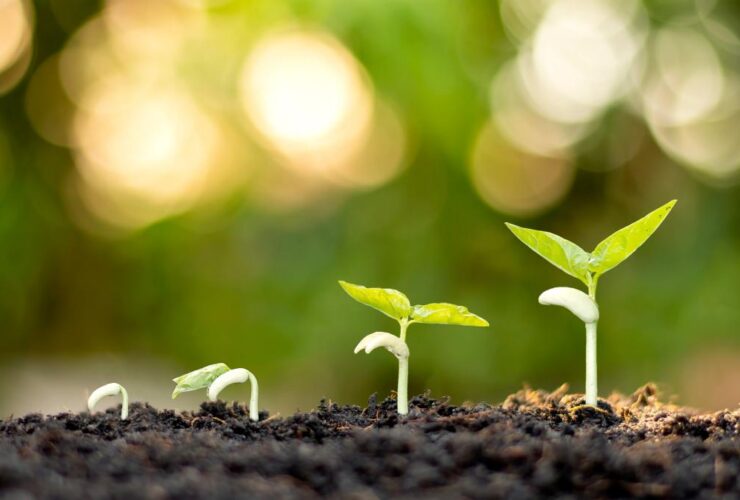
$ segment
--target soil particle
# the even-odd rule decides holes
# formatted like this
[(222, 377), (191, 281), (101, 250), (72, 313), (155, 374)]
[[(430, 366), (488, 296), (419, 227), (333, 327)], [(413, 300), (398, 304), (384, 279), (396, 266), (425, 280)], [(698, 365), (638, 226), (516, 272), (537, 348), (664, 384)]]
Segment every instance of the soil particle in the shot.
[(553, 392), (522, 390), (495, 407), (487, 404), (453, 406), (445, 399), (433, 399), (426, 395), (412, 398), (408, 417), (398, 417), (393, 398), (379, 402), (373, 394), (366, 408), (343, 406), (324, 400), (312, 411), (277, 419), (262, 411), (259, 422), (250, 422), (247, 408), (239, 404), (203, 403), (198, 411), (178, 413), (168, 410), (158, 411), (147, 404), (133, 403), (128, 421), (119, 422), (117, 408), (96, 414), (29, 415), (0, 422), (0, 498), (187, 498), (415, 498), (538, 498), (542, 496), (604, 498), (740, 498), (740, 409), (705, 415), (659, 401), (655, 388), (649, 384), (629, 396), (613, 395), (594, 408), (585, 406), (582, 395), (568, 395), (566, 385)]

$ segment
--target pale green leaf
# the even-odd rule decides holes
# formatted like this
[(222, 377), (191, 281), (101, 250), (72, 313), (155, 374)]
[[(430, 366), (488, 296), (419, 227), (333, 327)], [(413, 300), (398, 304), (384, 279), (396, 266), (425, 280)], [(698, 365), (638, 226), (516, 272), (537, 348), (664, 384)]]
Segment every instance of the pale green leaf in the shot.
[(215, 379), (230, 369), (225, 363), (216, 363), (201, 368), (175, 378), (172, 380), (177, 384), (175, 389), (172, 394), (172, 399), (175, 399), (181, 393), (193, 391), (209, 387)]
[(466, 307), (447, 303), (429, 303), (431, 304), (419, 305), (414, 306), (411, 316), (412, 320), (421, 323), (458, 325), (484, 327), (489, 326), (489, 323), (484, 319), (470, 312)]
[(344, 281), (338, 281), (341, 286), (352, 298), (361, 303), (376, 309), (390, 317), (399, 320), (408, 317), (411, 313), (411, 306), (408, 298), (401, 292), (393, 289), (381, 288), (369, 288), (359, 285), (352, 284)]
[(651, 212), (642, 218), (612, 234), (601, 242), (592, 253), (592, 259), (588, 270), (600, 275), (615, 267), (626, 259), (642, 245), (657, 229), (670, 212), (677, 200), (673, 200)]
[(590, 254), (575, 244), (553, 233), (530, 229), (506, 223), (506, 225), (518, 239), (546, 260), (566, 273), (581, 280), (588, 285), (590, 279), (588, 271), (588, 265)]

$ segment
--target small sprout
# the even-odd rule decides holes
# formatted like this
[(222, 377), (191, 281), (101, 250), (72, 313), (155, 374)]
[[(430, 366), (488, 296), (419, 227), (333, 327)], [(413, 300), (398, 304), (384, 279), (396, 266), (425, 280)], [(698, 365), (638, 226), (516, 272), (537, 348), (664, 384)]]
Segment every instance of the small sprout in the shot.
[(92, 413), (97, 403), (102, 399), (106, 397), (119, 395), (120, 393), (122, 399), (121, 420), (126, 420), (128, 416), (128, 396), (127, 392), (123, 386), (117, 383), (110, 383), (102, 386), (93, 391), (88, 399), (87, 404), (89, 412)]
[(259, 389), (256, 377), (249, 371), (243, 368), (236, 368), (228, 371), (222, 374), (215, 379), (208, 389), (208, 397), (210, 401), (217, 401), (220, 392), (229, 385), (237, 383), (243, 383), (249, 380), (251, 387), (249, 410), (250, 419), (254, 421), (259, 421), (258, 410), (258, 403)]
[(600, 277), (624, 261), (649, 239), (669, 214), (676, 202), (672, 200), (633, 223), (617, 231), (599, 243), (592, 252), (587, 252), (577, 245), (553, 233), (526, 228), (507, 223), (506, 225), (518, 239), (543, 258), (566, 273), (582, 281), (588, 289), (588, 295), (569, 288), (556, 288), (548, 290), (539, 296), (540, 303), (548, 305), (560, 305), (567, 308), (582, 320), (586, 325), (587, 334), (586, 345), (586, 405), (597, 406), (596, 340), (597, 324), (599, 317), (596, 295), (597, 285)]
[(228, 372), (230, 369), (225, 363), (216, 363), (201, 368), (175, 378), (172, 380), (177, 384), (172, 394), (172, 399), (175, 399), (179, 394), (206, 388), (211, 385), (214, 380), (224, 373)]
[(250, 414), (250, 420), (258, 421), (258, 382), (252, 373), (243, 368), (231, 369), (224, 363), (216, 363), (204, 367), (172, 379), (177, 385), (172, 394), (172, 400), (182, 393), (206, 388), (208, 396), (211, 401), (216, 401), (219, 393), (227, 386), (236, 383), (242, 383), (250, 379), (251, 391), (249, 410)]
[(596, 302), (582, 291), (567, 287), (557, 287), (545, 291), (539, 297), (539, 303), (545, 305), (556, 305), (564, 307), (585, 323), (586, 333), (586, 405), (597, 406), (597, 369), (596, 340), (597, 324), (599, 317), (599, 311)]
[(356, 301), (371, 307), (396, 320), (400, 326), (400, 333), (398, 337), (386, 332), (375, 332), (364, 337), (355, 348), (355, 354), (364, 349), (367, 354), (378, 347), (384, 347), (399, 359), (399, 370), (397, 392), (397, 406), (399, 415), (408, 415), (408, 366), (409, 350), (405, 340), (407, 328), (411, 323), (443, 324), (484, 327), (489, 325), (486, 320), (472, 313), (466, 307), (445, 303), (434, 303), (412, 306), (407, 296), (398, 290), (379, 288), (369, 288), (342, 281), (338, 281), (342, 288)]

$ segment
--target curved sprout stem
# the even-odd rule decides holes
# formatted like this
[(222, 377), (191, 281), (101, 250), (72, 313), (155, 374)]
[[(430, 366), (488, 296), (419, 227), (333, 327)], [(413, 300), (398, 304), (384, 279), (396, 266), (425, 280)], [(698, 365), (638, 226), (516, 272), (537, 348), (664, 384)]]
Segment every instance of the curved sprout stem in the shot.
[(579, 290), (567, 287), (557, 287), (547, 290), (540, 295), (539, 302), (544, 305), (558, 305), (567, 309), (584, 322), (586, 330), (586, 360), (585, 401), (587, 405), (597, 407), (597, 325), (599, 318), (599, 310), (594, 298), (598, 276), (594, 276), (589, 284), (589, 296)]
[(127, 392), (123, 386), (117, 383), (110, 383), (102, 386), (93, 391), (89, 397), (87, 403), (89, 412), (93, 412), (94, 408), (99, 401), (105, 397), (112, 396), (121, 395), (122, 403), (121, 415), (120, 416), (121, 420), (126, 420), (128, 417), (128, 396)]
[(237, 383), (243, 383), (249, 380), (251, 387), (249, 409), (249, 416), (252, 421), (259, 421), (258, 408), (259, 387), (256, 377), (249, 371), (243, 368), (236, 368), (228, 371), (217, 377), (209, 387), (208, 392), (209, 401), (216, 401), (220, 392), (228, 386)]

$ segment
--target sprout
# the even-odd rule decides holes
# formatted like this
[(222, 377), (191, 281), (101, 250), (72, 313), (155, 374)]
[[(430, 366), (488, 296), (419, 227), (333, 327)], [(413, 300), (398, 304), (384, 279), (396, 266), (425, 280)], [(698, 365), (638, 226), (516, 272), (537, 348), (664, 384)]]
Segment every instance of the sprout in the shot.
[(128, 415), (128, 396), (127, 392), (123, 386), (117, 383), (110, 383), (102, 386), (93, 391), (91, 395), (89, 396), (87, 404), (89, 412), (93, 412), (94, 408), (99, 401), (104, 398), (110, 396), (115, 396), (120, 394), (122, 399), (122, 406), (120, 418), (123, 420), (127, 419)]
[(483, 327), (488, 326), (488, 321), (470, 312), (465, 307), (446, 303), (433, 303), (422, 305), (411, 306), (409, 299), (402, 292), (392, 289), (368, 288), (343, 281), (338, 281), (343, 289), (358, 302), (371, 307), (396, 320), (400, 326), (400, 333), (398, 337), (386, 332), (377, 332), (367, 335), (359, 342), (354, 351), (356, 353), (363, 349), (368, 353), (379, 347), (384, 347), (399, 360), (399, 368), (397, 392), (397, 408), (400, 415), (408, 415), (408, 366), (409, 350), (405, 340), (407, 328), (412, 323), (442, 324)]
[(258, 399), (259, 391), (257, 379), (251, 372), (243, 368), (236, 368), (228, 371), (222, 374), (215, 379), (208, 389), (208, 398), (212, 401), (216, 401), (220, 392), (229, 385), (236, 383), (243, 383), (249, 380), (251, 387), (249, 410), (251, 420), (255, 421), (259, 421), (258, 410)]
[(586, 332), (586, 404), (596, 407), (597, 401), (597, 369), (596, 342), (597, 322), (599, 318), (599, 311), (596, 302), (582, 291), (567, 287), (556, 287), (543, 292), (539, 297), (539, 303), (545, 305), (559, 305), (569, 310), (585, 324)]
[(520, 241), (549, 262), (566, 273), (582, 281), (588, 289), (588, 295), (575, 289), (560, 287), (547, 290), (539, 296), (540, 303), (547, 305), (559, 305), (567, 308), (586, 324), (586, 405), (597, 406), (596, 336), (599, 312), (596, 300), (596, 291), (599, 278), (625, 260), (648, 240), (671, 211), (677, 200), (672, 200), (633, 223), (612, 234), (597, 245), (593, 252), (587, 252), (577, 245), (555, 234), (521, 227), (506, 222), (506, 225)]
[(182, 393), (202, 389), (207, 389), (208, 398), (212, 401), (216, 401), (220, 392), (229, 385), (236, 383), (243, 383), (249, 379), (251, 386), (250, 405), (249, 403), (250, 420), (258, 421), (258, 383), (253, 374), (244, 368), (231, 369), (224, 363), (212, 364), (172, 379), (177, 384), (172, 394), (172, 400)]

